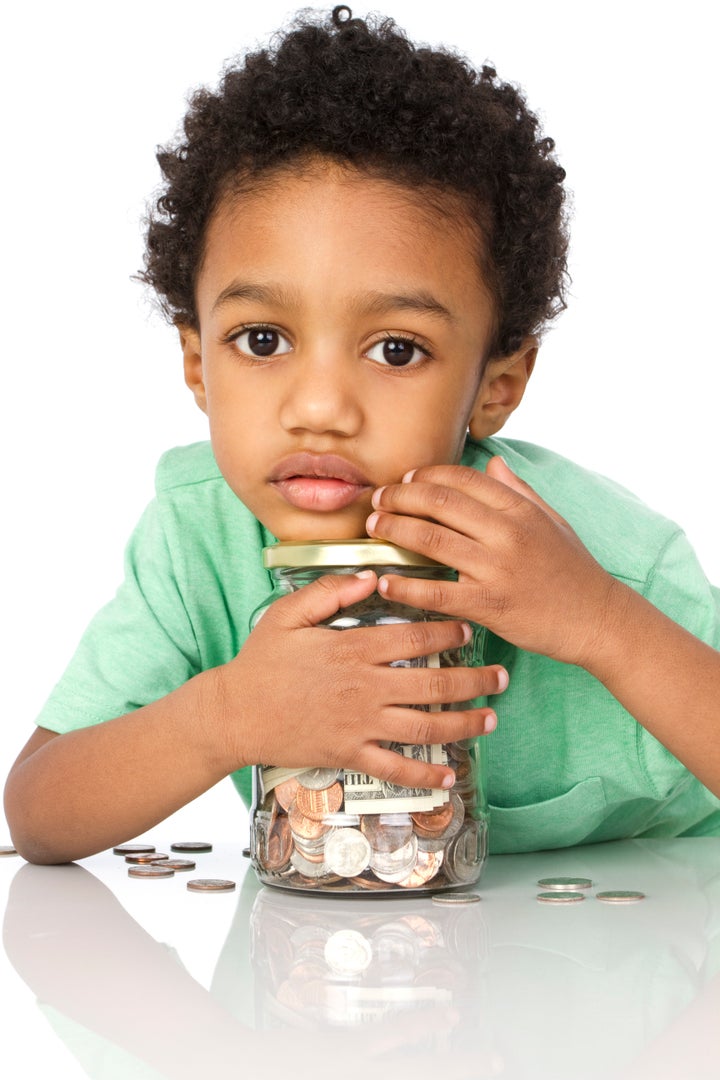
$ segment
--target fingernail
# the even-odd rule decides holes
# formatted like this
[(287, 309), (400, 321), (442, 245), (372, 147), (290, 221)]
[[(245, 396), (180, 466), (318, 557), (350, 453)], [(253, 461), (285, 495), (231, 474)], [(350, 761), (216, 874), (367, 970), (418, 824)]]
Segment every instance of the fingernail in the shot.
[(509, 684), (509, 673), (503, 668), (498, 669), (498, 692), (502, 692), (506, 690)]
[(463, 643), (465, 644), (469, 643), (473, 635), (472, 627), (467, 623), (462, 623), (463, 637)]
[(450, 773), (443, 778), (441, 785), (442, 789), (449, 789), (453, 787), (455, 783), (456, 778), (454, 773)]
[(488, 734), (495, 730), (497, 726), (497, 717), (493, 713), (486, 715), (483, 730), (484, 734)]
[(371, 500), (373, 507), (377, 508), (380, 504), (380, 497), (386, 486), (384, 486), (379, 488), (374, 491)]
[(379, 513), (372, 513), (367, 519), (366, 524), (366, 528), (369, 533), (373, 531), (377, 523), (379, 517)]
[(370, 578), (374, 576), (374, 571), (370, 570), (363, 570), (356, 572), (355, 577), (362, 579), (366, 579)]
[(418, 469), (414, 469), (407, 472), (402, 478), (402, 483), (410, 483), (417, 470)]

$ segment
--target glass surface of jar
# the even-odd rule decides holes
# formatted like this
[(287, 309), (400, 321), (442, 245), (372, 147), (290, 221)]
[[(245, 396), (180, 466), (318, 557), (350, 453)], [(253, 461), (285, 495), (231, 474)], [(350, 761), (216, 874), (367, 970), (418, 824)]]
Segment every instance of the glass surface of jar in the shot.
[[(346, 894), (424, 893), (466, 888), (478, 881), (487, 853), (487, 805), (483, 741), (477, 737), (456, 742), (430, 745), (384, 744), (404, 756), (452, 766), (457, 782), (450, 790), (404, 788), (350, 769), (317, 767), (291, 768), (266, 764), (254, 766), (250, 837), (251, 858), (260, 881), (287, 889)], [(264, 550), (264, 563), (274, 579), (274, 593), (253, 615), (253, 627), (272, 601), (329, 573), (350, 574), (362, 569), (441, 580), (455, 580), (455, 572), (442, 564), (384, 542), (370, 539), (322, 542), (282, 542)], [(389, 624), (443, 620), (447, 616), (386, 600), (378, 592), (340, 611), (320, 625), (335, 631)], [(482, 662), (483, 629), (476, 628), (468, 645), (395, 663), (390, 666), (419, 667), (471, 666)], [(445, 705), (414, 705), (429, 712), (464, 708), (474, 703), (462, 702)]]

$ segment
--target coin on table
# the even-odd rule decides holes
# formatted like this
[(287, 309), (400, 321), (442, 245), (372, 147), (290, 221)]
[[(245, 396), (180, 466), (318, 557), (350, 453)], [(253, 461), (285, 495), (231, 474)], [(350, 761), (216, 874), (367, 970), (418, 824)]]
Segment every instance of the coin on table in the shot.
[(596, 899), (608, 903), (633, 903), (645, 899), (645, 893), (634, 890), (614, 890), (612, 891), (605, 891), (596, 893)]
[(231, 880), (221, 879), (192, 879), (186, 883), (188, 889), (194, 891), (225, 892), (234, 890), (236, 886), (235, 882)]
[[(172, 859), (164, 855), (164, 861), (160, 862), (156, 865), (160, 866), (167, 867), (175, 871), (188, 871), (196, 868), (196, 863), (194, 860), (186, 859)], [(155, 865), (153, 862), (149, 865)]]
[(481, 897), (477, 892), (453, 892), (433, 894), (431, 898), (433, 902), (437, 904), (458, 905), (475, 903), (480, 901)]
[(581, 877), (553, 877), (538, 880), (537, 884), (542, 890), (559, 891), (576, 891), (591, 888), (593, 883), (590, 879)]
[(156, 851), (155, 846), (144, 843), (125, 843), (117, 846), (113, 848), (113, 853), (117, 855), (123, 855), (147, 853), (151, 853)]
[(148, 864), (158, 862), (162, 862), (169, 859), (169, 855), (162, 853), (158, 853), (153, 851), (134, 854), (125, 854), (125, 861), (134, 864)]
[(128, 867), (128, 875), (132, 877), (143, 878), (165, 878), (174, 876), (174, 870), (163, 864), (148, 864), (144, 865), (132, 865)]
[(175, 852), (194, 853), (202, 853), (212, 851), (212, 844), (207, 842), (195, 841), (187, 841), (185, 842), (176, 842), (171, 844), (171, 850)]
[(581, 892), (571, 891), (550, 891), (538, 893), (536, 898), (538, 902), (554, 904), (575, 903), (585, 900), (585, 894)]
[(10, 845), (0, 845), (0, 856), (9, 856), (18, 854), (15, 848)]

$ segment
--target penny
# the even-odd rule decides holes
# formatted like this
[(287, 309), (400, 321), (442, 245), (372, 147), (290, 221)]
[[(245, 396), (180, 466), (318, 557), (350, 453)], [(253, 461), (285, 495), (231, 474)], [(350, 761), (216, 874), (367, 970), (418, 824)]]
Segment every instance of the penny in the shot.
[(475, 903), (480, 901), (481, 897), (478, 893), (466, 892), (451, 892), (453, 893), (433, 894), (431, 899), (435, 904), (458, 905)]
[(612, 891), (605, 891), (596, 893), (596, 899), (608, 903), (631, 903), (645, 899), (645, 894), (639, 891), (631, 890), (616, 890)]
[(434, 853), (418, 851), (415, 865), (409, 876), (399, 881), (398, 885), (403, 888), (419, 888), (428, 883), (440, 870), (443, 860), (443, 852)]
[[(184, 859), (172, 859), (166, 856), (165, 855), (164, 860), (157, 864), (157, 865), (170, 868), (175, 871), (188, 871), (196, 868), (196, 863), (194, 860)], [(149, 865), (155, 865), (153, 862)]]
[(135, 864), (147, 864), (164, 861), (170, 859), (167, 854), (152, 852), (144, 852), (142, 853), (125, 855), (125, 862)]
[(288, 866), (293, 848), (293, 839), (288, 818), (283, 816), (276, 819), (269, 835), (263, 861), (266, 868), (270, 871), (279, 871)]
[(117, 855), (122, 855), (148, 853), (155, 852), (156, 849), (153, 845), (141, 843), (125, 843), (117, 846), (113, 848), (113, 853)]
[(10, 845), (0, 845), (0, 856), (10, 856), (18, 854), (16, 849)]
[(369, 864), (372, 850), (367, 837), (359, 830), (355, 828), (337, 828), (330, 835), (325, 845), (324, 858), (331, 871), (343, 877), (358, 877)]
[(453, 813), (453, 806), (450, 801), (432, 810), (411, 813), (411, 818), (413, 822), (415, 831), (420, 835), (435, 837), (440, 836), (452, 821)]
[(225, 892), (234, 890), (236, 886), (235, 882), (231, 880), (221, 879), (192, 879), (187, 882), (187, 889), (194, 891)]
[(593, 883), (590, 879), (579, 877), (555, 877), (553, 878), (545, 878), (538, 880), (537, 884), (542, 890), (563, 891), (576, 891), (580, 889), (587, 889), (592, 887)]
[(551, 891), (538, 893), (536, 899), (542, 903), (558, 904), (569, 903), (576, 903), (585, 900), (585, 894), (581, 892), (571, 891)]
[(128, 867), (128, 875), (132, 877), (143, 878), (165, 878), (174, 876), (174, 870), (162, 864), (155, 865), (150, 864), (148, 865), (132, 865)]
[(319, 819), (304, 813), (299, 804), (295, 802), (291, 807), (288, 814), (289, 827), (294, 835), (304, 840), (316, 840), (329, 832), (330, 826)]
[(316, 791), (299, 786), (297, 792), (295, 804), (298, 809), (304, 816), (316, 821), (320, 821), (329, 813), (336, 813), (341, 807), (343, 800), (343, 788), (340, 783), (336, 782), (327, 789)]
[(298, 786), (298, 778), (292, 777), (287, 780), (277, 785), (274, 789), (275, 798), (281, 807), (286, 811), (288, 811), (295, 797)]
[(193, 841), (187, 841), (185, 842), (176, 842), (171, 844), (171, 850), (175, 852), (198, 853), (208, 852), (212, 851), (212, 844), (207, 842)]

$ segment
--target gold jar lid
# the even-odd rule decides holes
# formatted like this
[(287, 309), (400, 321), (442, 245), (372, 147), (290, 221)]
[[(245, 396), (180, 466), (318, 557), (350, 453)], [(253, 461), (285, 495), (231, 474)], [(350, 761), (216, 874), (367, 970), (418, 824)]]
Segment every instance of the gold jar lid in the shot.
[(436, 567), (444, 565), (422, 555), (380, 540), (367, 539), (354, 539), (310, 542), (302, 541), (283, 541), (263, 549), (263, 566), (269, 569), (276, 568), (386, 566)]

